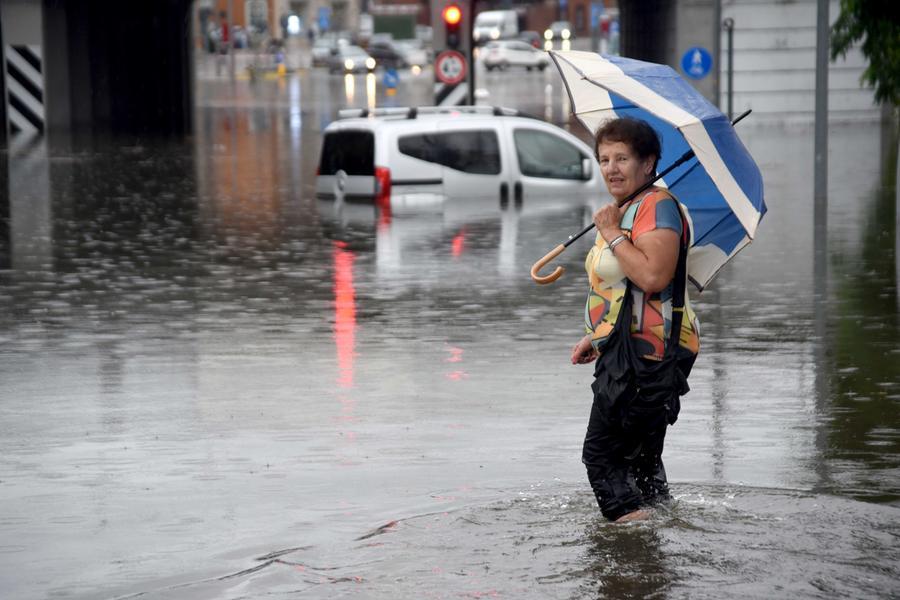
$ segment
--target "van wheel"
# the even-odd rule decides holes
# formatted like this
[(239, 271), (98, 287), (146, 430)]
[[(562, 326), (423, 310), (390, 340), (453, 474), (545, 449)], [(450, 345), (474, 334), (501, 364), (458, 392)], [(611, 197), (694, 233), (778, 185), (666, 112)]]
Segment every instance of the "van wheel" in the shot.
[(530, 72), (531, 70), (532, 72), (532, 67), (530, 66), (526, 66), (526, 70)]
[(543, 63), (539, 65), (538, 69), (542, 72), (546, 69), (547, 65), (546, 63)]

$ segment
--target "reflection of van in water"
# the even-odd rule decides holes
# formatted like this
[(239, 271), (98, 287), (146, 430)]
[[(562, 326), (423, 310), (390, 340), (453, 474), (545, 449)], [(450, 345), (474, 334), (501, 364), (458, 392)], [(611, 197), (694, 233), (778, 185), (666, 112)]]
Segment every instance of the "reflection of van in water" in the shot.
[(517, 15), (515, 11), (511, 10), (500, 10), (496, 11), (488, 11), (482, 12), (476, 15), (473, 27), (473, 40), (479, 45), (484, 44), (490, 41), (501, 39), (511, 39), (517, 37), (519, 32)]

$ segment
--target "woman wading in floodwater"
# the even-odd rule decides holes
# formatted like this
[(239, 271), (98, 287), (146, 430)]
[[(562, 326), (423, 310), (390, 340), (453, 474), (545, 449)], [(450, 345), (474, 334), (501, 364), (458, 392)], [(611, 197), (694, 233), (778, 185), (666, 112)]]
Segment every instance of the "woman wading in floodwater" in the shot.
[(649, 516), (648, 508), (670, 498), (662, 456), (666, 427), (675, 422), (680, 406), (679, 397), (688, 391), (686, 380), (699, 349), (699, 330), (685, 291), (687, 246), (691, 234), (676, 200), (665, 188), (651, 187), (620, 207), (619, 203), (654, 178), (661, 149), (657, 134), (646, 122), (634, 119), (616, 119), (605, 124), (595, 135), (595, 149), (605, 183), (615, 202), (599, 209), (592, 217), (599, 233), (584, 263), (591, 284), (584, 315), (587, 334), (573, 348), (571, 359), (577, 365), (596, 361), (593, 403), (581, 457), (603, 516), (612, 521), (629, 521)]

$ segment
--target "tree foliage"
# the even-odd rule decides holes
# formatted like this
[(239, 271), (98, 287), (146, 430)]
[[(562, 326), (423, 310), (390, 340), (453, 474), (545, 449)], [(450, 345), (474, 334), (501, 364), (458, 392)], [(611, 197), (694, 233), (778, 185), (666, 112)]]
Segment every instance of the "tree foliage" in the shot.
[(840, 0), (840, 13), (831, 30), (831, 57), (834, 61), (838, 56), (845, 57), (848, 50), (857, 42), (862, 40), (861, 50), (868, 63), (861, 80), (875, 89), (876, 101), (893, 103), (894, 107), (900, 105), (900, 2), (896, 0)]

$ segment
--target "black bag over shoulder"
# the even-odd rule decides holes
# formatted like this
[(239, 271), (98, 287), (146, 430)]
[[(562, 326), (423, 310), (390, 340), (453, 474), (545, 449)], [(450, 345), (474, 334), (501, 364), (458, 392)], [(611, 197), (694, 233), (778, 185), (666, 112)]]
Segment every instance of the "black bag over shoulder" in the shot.
[(666, 343), (663, 359), (659, 361), (645, 359), (637, 355), (632, 341), (631, 328), (633, 308), (632, 283), (629, 279), (615, 325), (595, 366), (595, 378), (592, 388), (595, 394), (605, 397), (610, 421), (626, 431), (652, 431), (676, 422), (680, 408), (680, 397), (689, 391), (687, 380), (694, 357), (679, 361), (677, 354), (684, 312), (687, 243), (683, 234), (679, 249), (679, 256), (673, 286), (673, 309), (670, 333)]

